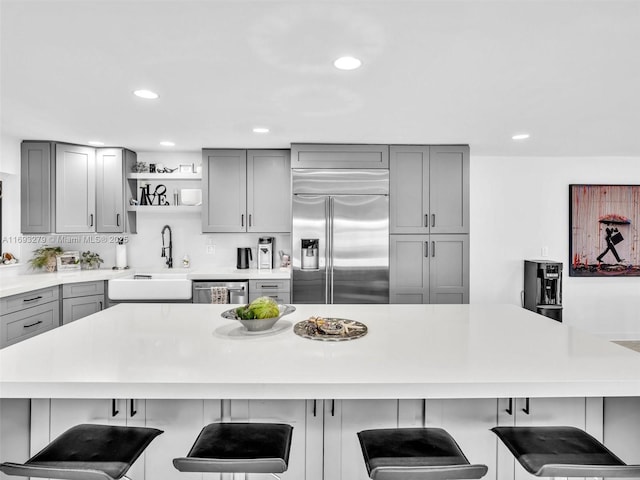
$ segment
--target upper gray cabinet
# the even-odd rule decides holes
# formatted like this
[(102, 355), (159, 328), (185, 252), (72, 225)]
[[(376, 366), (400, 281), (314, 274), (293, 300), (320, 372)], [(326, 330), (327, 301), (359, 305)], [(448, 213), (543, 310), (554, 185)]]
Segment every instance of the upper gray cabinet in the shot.
[(390, 234), (412, 234), (469, 233), (469, 146), (390, 146)]
[(202, 187), (203, 195), (202, 232), (290, 232), (290, 151), (284, 150), (204, 149), (203, 154), (203, 168)]
[(53, 231), (55, 215), (54, 205), (52, 201), (52, 193), (54, 189), (52, 182), (53, 177), (52, 144), (48, 142), (23, 142), (21, 146), (21, 232), (26, 233), (48, 233)]
[(56, 156), (56, 165), (55, 181), (56, 187), (55, 204), (56, 214), (55, 231), (61, 233), (96, 232), (95, 195), (95, 148), (63, 144), (55, 144)]
[(129, 150), (118, 148), (101, 148), (96, 150), (96, 227), (98, 232), (111, 233), (119, 233), (125, 230), (135, 232), (135, 228), (126, 228), (126, 195), (133, 196), (133, 192), (129, 191), (128, 184), (125, 179), (126, 173), (136, 161), (136, 154)]
[(132, 223), (125, 215), (125, 197), (130, 194), (124, 174), (136, 161), (136, 153), (120, 148), (97, 148), (44, 141), (40, 142), (23, 142), (21, 149), (21, 231), (25, 233), (119, 233), (129, 230), (135, 233), (135, 218)]
[(291, 144), (291, 168), (361, 168), (365, 169), (389, 167), (389, 145), (326, 144)]

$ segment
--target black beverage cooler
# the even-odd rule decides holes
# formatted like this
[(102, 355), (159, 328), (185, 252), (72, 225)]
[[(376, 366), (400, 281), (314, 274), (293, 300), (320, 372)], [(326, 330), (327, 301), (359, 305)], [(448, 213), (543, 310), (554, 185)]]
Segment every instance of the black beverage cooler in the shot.
[(562, 263), (553, 261), (541, 260), (525, 260), (524, 265), (524, 279), (523, 304), (524, 308), (553, 319), (562, 323)]

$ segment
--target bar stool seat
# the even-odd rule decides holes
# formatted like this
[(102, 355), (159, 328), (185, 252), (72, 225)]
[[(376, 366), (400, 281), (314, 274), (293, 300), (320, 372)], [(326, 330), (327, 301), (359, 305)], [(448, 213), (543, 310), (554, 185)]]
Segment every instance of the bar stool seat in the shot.
[(264, 423), (234, 423), (212, 423), (203, 428), (186, 457), (174, 458), (173, 463), (175, 468), (182, 472), (262, 473), (284, 473), (287, 469), (293, 428), (286, 424)]
[(60, 435), (42, 450), (23, 464), (7, 462), (0, 464), (0, 471), (8, 475), (76, 480), (116, 480), (122, 478), (155, 437), (164, 432), (153, 428), (109, 426), (105, 425), (81, 424), (71, 428)]
[(359, 439), (368, 473), (373, 480), (437, 480), (460, 479), (479, 479), (487, 473), (487, 466), (480, 464), (470, 464), (455, 441), (445, 430), (438, 428), (392, 428), (367, 430), (358, 433)]
[(538, 427), (495, 427), (491, 429), (502, 441), (524, 468), (530, 473), (536, 476), (551, 477), (640, 477), (640, 465), (627, 465), (601, 443), (583, 430), (574, 427), (560, 426), (540, 426)]

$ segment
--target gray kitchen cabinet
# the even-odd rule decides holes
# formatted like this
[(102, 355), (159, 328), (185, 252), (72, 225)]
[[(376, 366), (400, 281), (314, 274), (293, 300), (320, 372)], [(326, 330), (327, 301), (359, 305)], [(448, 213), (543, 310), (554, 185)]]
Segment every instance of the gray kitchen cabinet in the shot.
[(246, 150), (203, 150), (203, 162), (202, 193), (203, 197), (202, 220), (202, 232), (246, 232)]
[(290, 232), (290, 155), (288, 150), (230, 150), (204, 149), (203, 154), (203, 168), (202, 187), (203, 193), (202, 232)]
[(104, 281), (96, 281), (92, 282), (85, 282), (62, 285), (62, 293), (63, 297), (62, 304), (62, 325), (67, 324), (79, 319), (100, 311), (105, 308)]
[(125, 179), (125, 172), (130, 170), (136, 160), (135, 152), (120, 148), (98, 148), (58, 143), (34, 141), (21, 143), (21, 232), (26, 233), (83, 233), (94, 232), (105, 233), (136, 232), (135, 212), (126, 212), (127, 198), (137, 198), (132, 184)]
[(95, 232), (96, 228), (95, 177), (95, 148), (64, 144), (56, 144), (55, 181), (56, 187), (55, 192), (56, 232), (61, 233)]
[(290, 280), (282, 279), (278, 280), (249, 280), (249, 300), (250, 302), (261, 296), (266, 296), (274, 299), (279, 304), (286, 304), (291, 302), (290, 285)]
[(21, 147), (21, 233), (48, 233), (53, 230), (55, 215), (53, 196), (54, 187), (52, 183), (54, 168), (52, 160), (52, 144), (48, 142), (22, 142)]
[(390, 303), (423, 304), (463, 304), (469, 302), (469, 254), (468, 235), (390, 235)]
[(0, 299), (0, 303), (2, 314), (0, 318), (0, 349), (57, 327), (60, 323), (59, 316), (58, 287), (50, 287), (43, 289), (24, 293)]
[(291, 227), (290, 150), (247, 150), (247, 232), (291, 232)]
[(363, 169), (380, 168), (389, 168), (389, 145), (330, 144), (291, 144), (291, 168), (359, 168)]
[(390, 234), (412, 234), (469, 233), (469, 146), (407, 146), (390, 146)]
[(121, 233), (127, 231), (135, 233), (135, 212), (129, 212), (129, 217), (127, 217), (126, 205), (128, 204), (128, 198), (137, 198), (131, 184), (126, 179), (126, 174), (137, 161), (136, 153), (126, 149), (118, 148), (97, 148), (96, 153), (96, 231), (102, 233)]

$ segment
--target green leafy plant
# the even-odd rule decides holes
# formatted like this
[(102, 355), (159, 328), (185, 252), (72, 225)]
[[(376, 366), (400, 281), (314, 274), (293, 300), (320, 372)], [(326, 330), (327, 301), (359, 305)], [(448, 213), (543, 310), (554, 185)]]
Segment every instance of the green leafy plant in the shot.
[(64, 252), (61, 247), (48, 247), (46, 245), (37, 249), (33, 253), (33, 257), (28, 261), (32, 269), (36, 269), (45, 267), (48, 271), (55, 271), (56, 267), (56, 257)]
[(83, 268), (93, 269), (95, 268), (99, 268), (100, 263), (104, 262), (98, 253), (89, 251), (81, 252), (80, 262)]

